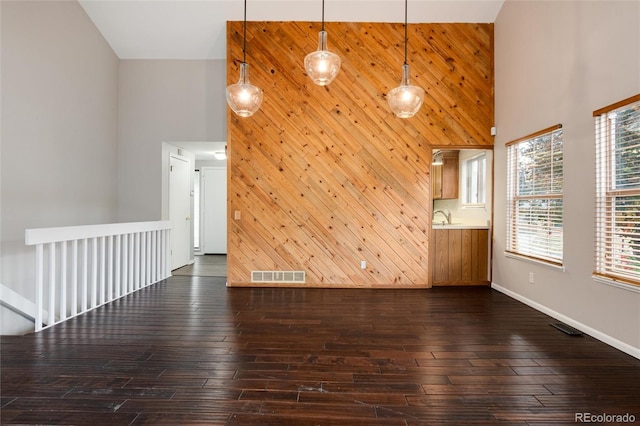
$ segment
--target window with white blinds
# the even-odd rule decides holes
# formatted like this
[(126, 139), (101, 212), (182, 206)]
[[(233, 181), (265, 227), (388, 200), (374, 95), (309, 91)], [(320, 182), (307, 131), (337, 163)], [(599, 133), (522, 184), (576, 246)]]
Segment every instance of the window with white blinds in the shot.
[(563, 262), (563, 132), (560, 124), (506, 144), (507, 148), (507, 237), (506, 252), (561, 266)]
[(640, 94), (594, 112), (595, 122), (596, 156), (596, 228), (595, 275), (614, 280), (636, 285), (640, 285)]

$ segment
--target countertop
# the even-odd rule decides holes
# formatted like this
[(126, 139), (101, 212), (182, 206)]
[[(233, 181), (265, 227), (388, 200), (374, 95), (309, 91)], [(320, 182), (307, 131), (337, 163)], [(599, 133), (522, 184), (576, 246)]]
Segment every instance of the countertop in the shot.
[(461, 224), (463, 223), (442, 224), (439, 222), (434, 222), (432, 225), (432, 229), (489, 229), (489, 226), (487, 224), (483, 225)]

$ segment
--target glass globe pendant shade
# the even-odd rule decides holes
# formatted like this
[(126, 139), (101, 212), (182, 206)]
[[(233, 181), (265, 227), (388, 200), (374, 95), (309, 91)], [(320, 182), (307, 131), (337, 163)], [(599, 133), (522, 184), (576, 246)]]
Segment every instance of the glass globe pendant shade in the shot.
[(239, 117), (248, 117), (252, 115), (259, 109), (263, 99), (263, 91), (250, 83), (248, 73), (248, 64), (243, 62), (240, 66), (240, 78), (236, 84), (229, 85), (226, 89), (226, 98), (229, 106)]
[(341, 60), (338, 55), (327, 50), (327, 32), (323, 30), (319, 32), (319, 41), (318, 50), (307, 55), (304, 61), (306, 72), (315, 84), (322, 86), (327, 85), (333, 81), (339, 72), (341, 64)]
[(418, 111), (420, 109), (425, 97), (425, 92), (421, 87), (410, 85), (409, 66), (408, 64), (404, 64), (401, 85), (391, 90), (387, 96), (388, 104), (396, 116), (402, 118), (409, 118), (414, 116)]

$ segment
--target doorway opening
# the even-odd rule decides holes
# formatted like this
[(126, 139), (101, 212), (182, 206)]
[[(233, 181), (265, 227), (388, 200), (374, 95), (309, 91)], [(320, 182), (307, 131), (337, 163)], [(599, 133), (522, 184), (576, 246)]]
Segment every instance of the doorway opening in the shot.
[[(227, 211), (226, 142), (173, 142), (172, 144), (179, 152), (192, 158), (191, 169), (191, 219), (190, 242), (191, 258), (189, 264), (173, 271), (173, 275), (215, 276), (217, 277), (226, 276)], [(225, 154), (224, 158), (219, 154)]]

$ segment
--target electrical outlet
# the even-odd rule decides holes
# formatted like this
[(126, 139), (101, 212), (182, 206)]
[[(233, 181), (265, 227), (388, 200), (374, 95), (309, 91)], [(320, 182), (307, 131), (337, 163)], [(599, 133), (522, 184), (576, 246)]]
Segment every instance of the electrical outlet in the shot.
[(534, 274), (535, 273), (531, 272), (529, 274), (529, 282), (530, 284), (534, 284)]
[(361, 269), (363, 269), (363, 270), (367, 268), (367, 265), (366, 260), (361, 260), (360, 265)]
[(240, 220), (241, 218), (241, 212), (237, 210), (235, 211), (234, 212), (234, 220)]

